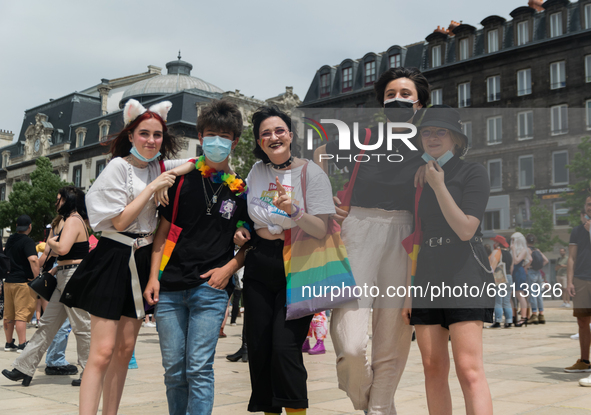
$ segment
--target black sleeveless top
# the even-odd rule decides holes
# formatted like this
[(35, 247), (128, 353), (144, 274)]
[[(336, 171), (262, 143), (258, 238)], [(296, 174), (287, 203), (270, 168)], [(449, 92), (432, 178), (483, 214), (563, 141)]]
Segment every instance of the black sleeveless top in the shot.
[[(70, 260), (78, 260), (83, 259), (88, 254), (90, 246), (88, 239), (88, 231), (87, 233), (87, 240), (82, 242), (77, 242), (73, 244), (69, 252), (62, 256), (57, 256), (57, 261)], [(61, 230), (57, 240), (58, 242), (61, 236)], [(86, 225), (83, 220), (83, 222), (86, 231)], [(82, 220), (81, 218), (78, 219)]]

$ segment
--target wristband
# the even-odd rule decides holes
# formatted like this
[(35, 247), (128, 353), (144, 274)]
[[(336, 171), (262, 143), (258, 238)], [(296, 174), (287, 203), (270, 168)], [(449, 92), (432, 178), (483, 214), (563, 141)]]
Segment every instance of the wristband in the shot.
[(243, 227), (249, 231), (250, 232), (252, 232), (250, 225), (246, 222), (241, 220), (237, 222), (236, 227), (237, 228)]
[(299, 212), (298, 216), (291, 219), (295, 220), (293, 221), (298, 221), (303, 217), (305, 212), (304, 213), (304, 209), (300, 209)]
[(300, 208), (298, 205), (292, 203), (292, 214), (291, 212), (290, 216), (292, 219), (296, 217), (297, 217), (300, 212), (301, 209)]

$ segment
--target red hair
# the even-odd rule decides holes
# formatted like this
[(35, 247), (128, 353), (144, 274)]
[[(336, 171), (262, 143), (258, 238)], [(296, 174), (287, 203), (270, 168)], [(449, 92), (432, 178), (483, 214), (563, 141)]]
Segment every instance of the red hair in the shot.
[(112, 157), (124, 157), (130, 154), (130, 151), (132, 147), (129, 137), (142, 121), (153, 118), (161, 123), (163, 130), (163, 142), (160, 150), (161, 154), (160, 159), (168, 159), (173, 158), (180, 149), (180, 143), (177, 137), (169, 133), (166, 123), (159, 114), (149, 111), (147, 111), (139, 116), (121, 131), (111, 140), (107, 141), (102, 145), (110, 145), (109, 153), (111, 153)]

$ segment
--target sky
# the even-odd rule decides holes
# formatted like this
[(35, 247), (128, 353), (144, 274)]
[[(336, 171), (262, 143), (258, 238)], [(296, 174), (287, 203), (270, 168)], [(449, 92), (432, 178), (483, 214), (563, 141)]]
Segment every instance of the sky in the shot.
[(509, 12), (527, 4), (527, 0), (450, 0), (446, 1), (432, 0), (403, 1), (399, 0), (249, 0), (237, 1), (167, 0), (103, 0), (99, 1), (45, 0), (12, 1), (4, 0), (0, 2), (0, 129), (20, 133), (25, 110), (99, 83), (102, 78), (108, 79), (146, 72), (148, 65), (160, 66), (166, 74), (165, 63), (177, 59), (179, 49), (183, 59), (193, 65), (192, 74), (227, 91), (239, 90), (243, 94), (264, 100), (284, 92), (286, 86), (294, 86), (294, 92), (303, 100), (316, 71), (325, 64), (336, 65), (348, 58), (359, 59), (369, 52), (380, 53), (397, 44), (402, 46), (424, 40), (438, 25), (447, 27), (451, 20), (462, 21), (478, 28), (485, 17), (496, 14), (510, 20)]

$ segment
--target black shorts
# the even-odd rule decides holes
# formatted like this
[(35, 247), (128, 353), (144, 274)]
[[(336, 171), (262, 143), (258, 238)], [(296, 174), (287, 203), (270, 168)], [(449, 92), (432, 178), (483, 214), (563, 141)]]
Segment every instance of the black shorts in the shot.
[(485, 323), (492, 323), (494, 308), (448, 308), (444, 309), (428, 308), (413, 308), (412, 310), (410, 324), (413, 325), (439, 325), (449, 330), (449, 326), (452, 324), (465, 321), (481, 321)]

